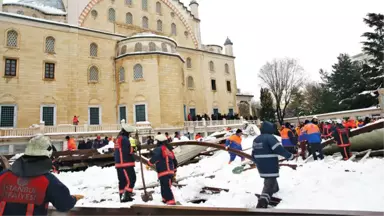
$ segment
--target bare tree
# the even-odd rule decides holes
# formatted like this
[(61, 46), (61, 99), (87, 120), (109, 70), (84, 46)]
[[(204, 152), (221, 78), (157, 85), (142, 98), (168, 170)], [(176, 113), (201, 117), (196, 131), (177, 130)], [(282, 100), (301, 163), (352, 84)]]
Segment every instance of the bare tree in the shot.
[(285, 112), (287, 107), (291, 101), (293, 91), (298, 88), (303, 84), (303, 69), (295, 59), (286, 58), (284, 59), (275, 59), (272, 61), (267, 63), (262, 67), (258, 76), (270, 90), (275, 99), (276, 105), (275, 110), (277, 115), (278, 121), (282, 124), (285, 116)]

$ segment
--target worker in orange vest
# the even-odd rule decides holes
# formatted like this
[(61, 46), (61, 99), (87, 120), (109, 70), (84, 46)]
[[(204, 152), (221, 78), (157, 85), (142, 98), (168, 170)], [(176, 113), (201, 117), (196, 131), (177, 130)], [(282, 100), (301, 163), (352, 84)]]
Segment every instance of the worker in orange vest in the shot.
[(69, 151), (73, 151), (77, 150), (77, 148), (74, 138), (69, 138), (71, 137), (67, 136), (65, 138), (67, 141), (67, 148)]

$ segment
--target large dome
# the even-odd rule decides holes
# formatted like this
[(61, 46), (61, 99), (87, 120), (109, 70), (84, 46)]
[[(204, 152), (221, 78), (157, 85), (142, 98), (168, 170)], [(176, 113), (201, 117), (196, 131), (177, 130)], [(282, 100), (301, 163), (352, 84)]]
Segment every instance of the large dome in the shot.
[(3, 0), (3, 4), (6, 5), (19, 5), (34, 8), (48, 14), (66, 14), (65, 9), (65, 7), (62, 1), (63, 0)]

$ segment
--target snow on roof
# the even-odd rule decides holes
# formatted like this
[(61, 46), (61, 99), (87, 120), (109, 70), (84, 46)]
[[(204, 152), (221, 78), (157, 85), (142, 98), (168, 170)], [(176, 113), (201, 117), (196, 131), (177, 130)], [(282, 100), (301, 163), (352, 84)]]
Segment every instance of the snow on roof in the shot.
[(58, 15), (66, 15), (65, 9), (63, 4), (61, 0), (3, 0), (3, 5), (17, 5), (29, 7), (33, 8), (47, 14)]
[(143, 33), (138, 33), (132, 36), (127, 38), (128, 39), (143, 38), (148, 37), (152, 37), (164, 39), (170, 40), (176, 44), (177, 46), (177, 42), (173, 39), (169, 37), (164, 36), (155, 34), (150, 32), (141, 32)]

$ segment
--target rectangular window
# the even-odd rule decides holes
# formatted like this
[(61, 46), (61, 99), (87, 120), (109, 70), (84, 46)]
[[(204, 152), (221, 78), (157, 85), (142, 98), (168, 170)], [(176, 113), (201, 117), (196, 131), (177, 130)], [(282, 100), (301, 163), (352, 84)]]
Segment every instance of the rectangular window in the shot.
[(230, 81), (226, 81), (227, 91), (230, 92), (231, 92), (231, 82)]
[(229, 108), (228, 113), (228, 115), (233, 116), (234, 112), (233, 108)]
[(138, 122), (142, 122), (147, 121), (146, 116), (146, 105), (142, 104), (143, 105), (135, 105), (135, 121)]
[(16, 76), (17, 66), (17, 60), (15, 59), (5, 59), (5, 76)]
[(53, 105), (45, 105), (41, 107), (41, 120), (44, 121), (46, 126), (54, 126), (55, 124), (56, 113), (55, 112), (55, 106)]
[(100, 109), (99, 107), (89, 107), (89, 124), (92, 125), (100, 125), (101, 120)]
[(212, 91), (216, 91), (216, 80), (212, 79), (211, 80), (211, 87)]
[(55, 77), (55, 64), (53, 63), (45, 63), (45, 74), (44, 78), (47, 79), (54, 79)]
[(1, 105), (0, 108), (0, 127), (15, 127), (16, 117), (16, 106), (12, 105)]
[(123, 119), (124, 119), (127, 124), (128, 120), (127, 122), (126, 110), (126, 106), (119, 106), (119, 122), (120, 124)]
[(190, 108), (190, 111), (191, 117), (195, 117), (196, 115), (196, 109), (194, 108)]
[(218, 115), (219, 111), (219, 109), (215, 108), (213, 110), (213, 114), (216, 115)]

